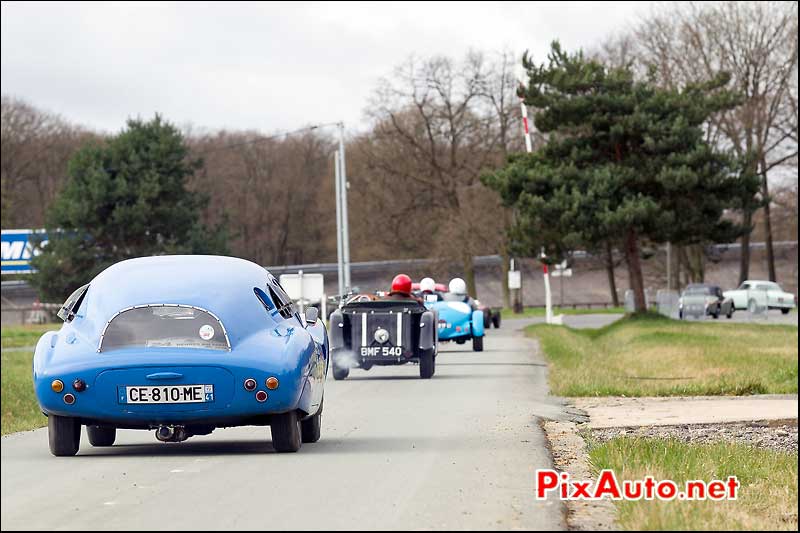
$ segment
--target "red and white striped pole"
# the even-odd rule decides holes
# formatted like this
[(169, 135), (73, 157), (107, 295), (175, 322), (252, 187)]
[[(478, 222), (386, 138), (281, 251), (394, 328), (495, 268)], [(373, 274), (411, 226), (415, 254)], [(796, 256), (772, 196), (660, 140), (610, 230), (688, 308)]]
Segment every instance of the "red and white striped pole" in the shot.
[[(544, 249), (542, 249), (540, 258), (542, 262), (545, 291), (546, 323), (549, 324), (553, 322), (552, 303), (552, 298), (549, 277), (549, 273), (547, 265), (544, 261), (545, 257)], [(532, 153), (532, 146), (527, 109), (523, 98), (520, 102), (521, 108), (521, 114), (527, 153)]]

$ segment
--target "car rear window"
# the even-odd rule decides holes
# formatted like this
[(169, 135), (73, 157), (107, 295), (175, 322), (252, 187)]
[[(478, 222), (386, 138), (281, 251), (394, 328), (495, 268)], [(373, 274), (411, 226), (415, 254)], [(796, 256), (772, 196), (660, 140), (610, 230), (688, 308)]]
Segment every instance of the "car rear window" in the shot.
[(107, 323), (100, 340), (98, 352), (102, 352), (125, 348), (181, 348), (204, 349), (224, 351), (230, 350), (230, 344), (226, 330), (217, 317), (210, 312), (194, 306), (171, 304), (138, 306), (122, 310)]

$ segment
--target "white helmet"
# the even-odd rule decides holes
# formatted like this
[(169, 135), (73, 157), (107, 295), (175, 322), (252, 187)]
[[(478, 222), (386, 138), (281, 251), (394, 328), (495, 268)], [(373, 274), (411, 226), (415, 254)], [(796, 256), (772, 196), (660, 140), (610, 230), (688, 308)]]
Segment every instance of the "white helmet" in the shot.
[(449, 292), (458, 295), (467, 295), (467, 289), (466, 284), (464, 280), (460, 278), (453, 278), (449, 284)]
[(435, 282), (431, 277), (426, 277), (421, 280), (419, 285), (422, 292), (435, 292)]

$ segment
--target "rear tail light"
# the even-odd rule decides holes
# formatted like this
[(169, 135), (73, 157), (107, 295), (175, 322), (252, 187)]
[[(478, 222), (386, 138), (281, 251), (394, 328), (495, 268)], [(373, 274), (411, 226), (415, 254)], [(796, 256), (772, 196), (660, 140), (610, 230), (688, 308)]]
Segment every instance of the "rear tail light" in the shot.
[(64, 387), (64, 383), (60, 380), (56, 379), (51, 382), (51, 388), (54, 392), (59, 393), (63, 392)]
[(277, 378), (273, 376), (268, 378), (265, 383), (266, 387), (270, 390), (275, 390), (279, 387), (279, 382)]
[(252, 378), (249, 378), (244, 381), (243, 387), (244, 385), (245, 390), (252, 392), (256, 388), (257, 384), (256, 380)]
[(262, 403), (266, 401), (268, 397), (267, 393), (265, 391), (261, 390), (256, 393), (255, 397), (257, 401)]
[(78, 392), (82, 392), (87, 389), (86, 388), (86, 383), (81, 379), (75, 379), (72, 384), (74, 390)]
[(63, 400), (67, 405), (71, 405), (75, 403), (75, 397), (72, 393), (68, 393), (64, 395)]

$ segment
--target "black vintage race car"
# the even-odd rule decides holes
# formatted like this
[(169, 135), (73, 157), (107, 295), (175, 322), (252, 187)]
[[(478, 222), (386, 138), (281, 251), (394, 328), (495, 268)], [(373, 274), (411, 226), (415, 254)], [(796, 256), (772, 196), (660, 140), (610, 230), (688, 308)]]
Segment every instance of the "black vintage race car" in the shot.
[(438, 336), (435, 311), (428, 310), (422, 303), (415, 299), (382, 299), (369, 295), (358, 295), (352, 297), (331, 315), (329, 324), (331, 356), (334, 380), (342, 380), (347, 378), (352, 368), (369, 369), (376, 365), (382, 366), (418, 363), (421, 379), (429, 379), (434, 375)]

